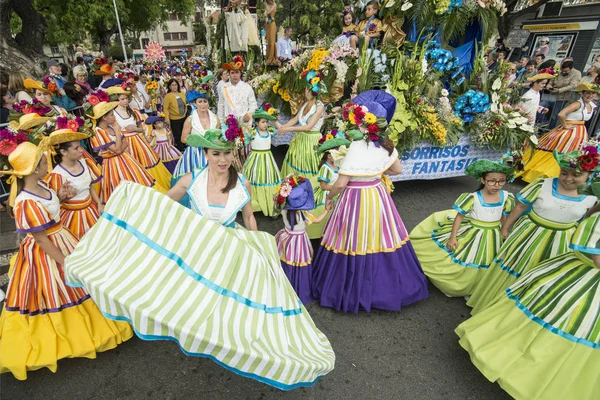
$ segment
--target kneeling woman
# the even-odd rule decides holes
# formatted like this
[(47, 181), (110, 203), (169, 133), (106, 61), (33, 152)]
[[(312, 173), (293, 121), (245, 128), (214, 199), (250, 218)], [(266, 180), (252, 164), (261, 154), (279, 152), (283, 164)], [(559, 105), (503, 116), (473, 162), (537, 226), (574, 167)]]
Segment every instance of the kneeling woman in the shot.
[[(311, 385), (320, 377), (333, 369), (335, 356), (328, 340), (317, 328), (291, 286), (279, 263), (279, 257), (273, 236), (256, 231), (256, 222), (253, 215), (248, 184), (232, 165), (234, 141), (228, 141), (220, 130), (209, 130), (203, 135), (188, 136), (188, 145), (202, 147), (208, 163), (206, 168), (184, 176), (168, 193), (168, 197), (135, 184), (123, 183), (114, 193), (100, 221), (84, 238), (74, 253), (67, 261), (68, 281), (92, 289), (92, 296), (105, 306), (104, 313), (114, 319), (132, 321), (140, 338), (148, 340), (166, 339), (176, 340), (187, 355), (205, 357), (243, 376), (255, 379), (285, 390)], [(187, 193), (191, 199), (192, 210), (175, 203)], [(238, 228), (234, 221), (240, 209), (247, 229)], [(131, 283), (127, 288), (119, 289), (125, 281)]]
[(474, 192), (461, 194), (453, 206), (453, 210), (436, 212), (416, 226), (410, 234), (414, 248), (425, 274), (434, 285), (448, 296), (467, 296), (471, 294), (475, 286), (492, 262), (503, 241), (500, 230), (501, 222), (505, 220), (514, 205), (514, 196), (501, 188), (513, 174), (512, 167), (487, 160), (477, 160), (468, 166), (465, 174), (480, 180), (480, 189)]
[(10, 372), (19, 380), (27, 379), (27, 372), (43, 368), (56, 372), (58, 359), (78, 357), (95, 358), (97, 352), (109, 350), (131, 337), (132, 331), (129, 324), (106, 319), (84, 289), (66, 286), (63, 268), (65, 257), (72, 252), (77, 243), (77, 238), (61, 224), (59, 199), (66, 199), (71, 189), (63, 184), (58, 194), (46, 186), (42, 180), (48, 173), (48, 165), (44, 152), (49, 144), (45, 138), (38, 147), (30, 142), (21, 143), (8, 157), (12, 170), (2, 172), (16, 178), (17, 192), (13, 210), (17, 231), (27, 235), (23, 240), (10, 271), (10, 277), (4, 309), (0, 317), (0, 373)]

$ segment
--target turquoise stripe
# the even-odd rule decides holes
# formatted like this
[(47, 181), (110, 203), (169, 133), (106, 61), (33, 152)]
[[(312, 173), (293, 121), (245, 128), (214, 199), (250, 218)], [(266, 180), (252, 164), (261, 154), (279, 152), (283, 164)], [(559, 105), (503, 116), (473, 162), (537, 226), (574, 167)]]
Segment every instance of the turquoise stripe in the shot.
[(587, 253), (591, 254), (600, 255), (600, 248), (595, 248), (584, 246), (572, 244), (569, 247), (574, 250), (583, 253)]
[[(176, 254), (171, 252), (149, 238), (142, 233), (133, 226), (104, 211), (101, 216), (110, 222), (130, 233), (143, 243), (158, 253), (172, 260), (190, 276), (208, 288), (219, 294), (233, 299), (238, 302), (250, 307), (264, 312), (268, 314), (282, 314), (285, 316), (294, 316), (302, 313), (302, 308), (284, 310), (282, 307), (269, 307), (264, 304), (253, 301), (230, 290), (220, 286), (204, 277), (196, 272), (180, 257)], [(301, 306), (300, 300), (298, 305)]]
[(285, 162), (294, 170), (300, 173), (305, 174), (317, 175), (318, 173), (318, 171), (308, 171), (302, 170), (293, 165), (286, 159)]
[(203, 353), (195, 353), (185, 350), (178, 340), (179, 339), (169, 336), (149, 335), (143, 334), (136, 330), (132, 322), (129, 318), (122, 316), (115, 316), (102, 311), (102, 314), (108, 319), (127, 322), (131, 324), (136, 335), (141, 339), (147, 341), (151, 341), (168, 340), (176, 342), (179, 346), (181, 351), (188, 356), (207, 358), (218, 364), (220, 366), (245, 378), (250, 378), (277, 388), (281, 390), (287, 391), (302, 387), (309, 387), (314, 385), (322, 376), (317, 377), (313, 382), (302, 382), (291, 385), (286, 384), (264, 377), (249, 372), (245, 372), (230, 366), (219, 360), (215, 357), (209, 354)]
[(432, 233), (431, 236), (433, 241), (443, 250), (450, 256), (453, 262), (460, 265), (464, 267), (468, 267), (480, 269), (488, 269), (490, 265), (480, 265), (472, 263), (466, 263), (454, 257), (454, 255), (452, 251), (451, 251), (437, 239), (435, 237), (435, 233)]
[(518, 278), (522, 275), (521, 274), (515, 271), (508, 266), (502, 263), (503, 260), (501, 259), (496, 259), (496, 257), (493, 261), (494, 263), (498, 263), (499, 264), (501, 269), (510, 275), (512, 275)]
[(595, 343), (589, 340), (580, 338), (565, 332), (555, 327), (536, 316), (525, 306), (519, 301), (519, 297), (515, 295), (511, 292), (510, 288), (507, 288), (506, 291), (508, 298), (514, 300), (517, 307), (529, 318), (535, 322), (540, 325), (545, 329), (570, 341), (590, 347), (595, 349), (600, 347), (600, 343)]
[(259, 187), (276, 186), (280, 184), (281, 184), (282, 180), (280, 180), (274, 183), (254, 183), (250, 182), (251, 187), (252, 186)]
[(463, 209), (455, 204), (451, 207), (455, 210), (461, 214), (464, 215), (468, 214), (468, 212)]
[(530, 206), (534, 203), (527, 200), (522, 196), (520, 192), (516, 194), (517, 200), (523, 204)]

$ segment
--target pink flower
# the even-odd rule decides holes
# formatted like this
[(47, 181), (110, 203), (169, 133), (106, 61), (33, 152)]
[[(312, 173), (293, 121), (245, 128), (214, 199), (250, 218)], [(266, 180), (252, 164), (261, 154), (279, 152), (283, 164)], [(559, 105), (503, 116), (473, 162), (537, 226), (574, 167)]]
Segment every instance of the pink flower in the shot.
[(67, 124), (68, 120), (66, 117), (58, 117), (56, 121), (56, 128), (59, 129), (63, 129), (67, 128)]
[(76, 117), (75, 120), (77, 123), (79, 127), (84, 126), (85, 122), (81, 117)]
[(74, 119), (73, 120), (69, 120), (67, 123), (67, 128), (75, 132), (78, 130), (79, 126), (78, 122)]
[(13, 135), (9, 130), (5, 129), (1, 129), (0, 132), (0, 140), (9, 139), (13, 137)]
[(14, 137), (14, 141), (18, 144), (17, 145), (27, 141), (28, 139), (27, 135), (23, 134), (18, 134)]
[(9, 139), (4, 139), (0, 141), (0, 154), (7, 156), (11, 154), (17, 147), (17, 143)]
[(284, 197), (288, 197), (290, 194), (292, 190), (292, 187), (288, 184), (287, 183), (281, 186), (280, 195)]

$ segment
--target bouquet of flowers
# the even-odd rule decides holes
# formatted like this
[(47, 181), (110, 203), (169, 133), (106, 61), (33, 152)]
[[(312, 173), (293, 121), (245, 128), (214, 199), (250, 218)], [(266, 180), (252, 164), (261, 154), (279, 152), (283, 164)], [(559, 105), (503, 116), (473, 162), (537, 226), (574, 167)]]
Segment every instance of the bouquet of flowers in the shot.
[(490, 110), (491, 106), (489, 95), (479, 91), (475, 91), (471, 89), (463, 95), (459, 97), (454, 107), (456, 116), (462, 119), (463, 123), (468, 123), (473, 121), (475, 114), (484, 113)]
[(30, 114), (34, 113), (43, 116), (48, 116), (50, 117), (58, 114), (51, 108), (44, 105), (35, 98), (31, 101), (21, 100), (20, 102), (13, 104), (13, 108), (11, 113), (9, 115), (9, 121), (18, 120), (22, 116), (26, 114)]
[(277, 186), (276, 191), (274, 195), (274, 202), (276, 207), (280, 209), (284, 207), (287, 198), (290, 194), (293, 188), (306, 181), (304, 177), (290, 175), (286, 177), (282, 181), (282, 183)]
[(27, 134), (10, 129), (2, 129), (0, 132), (0, 171), (4, 171), (12, 169), (11, 165), (8, 161), (8, 157), (16, 148), (19, 144), (25, 142), (29, 140)]
[(248, 125), (240, 121), (233, 114), (229, 114), (224, 123), (222, 123), (221, 131), (223, 132), (223, 136), (227, 141), (231, 141), (235, 142), (235, 146), (239, 148), (243, 147), (249, 140), (248, 129)]

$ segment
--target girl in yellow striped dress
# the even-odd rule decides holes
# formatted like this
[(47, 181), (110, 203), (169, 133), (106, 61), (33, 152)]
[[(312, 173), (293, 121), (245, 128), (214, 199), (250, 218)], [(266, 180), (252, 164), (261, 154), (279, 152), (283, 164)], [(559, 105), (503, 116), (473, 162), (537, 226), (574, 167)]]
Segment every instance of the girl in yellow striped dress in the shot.
[[(103, 158), (102, 168), (103, 182), (100, 197), (102, 203), (106, 203), (114, 190), (119, 184), (123, 180), (135, 182), (150, 187), (155, 187), (155, 180), (131, 155), (126, 152), (128, 144), (124, 139), (118, 124), (116, 124), (113, 110), (118, 104), (114, 102), (111, 103), (101, 102), (93, 107), (93, 114), (91, 118), (98, 125), (94, 128), (95, 134), (91, 139), (91, 141), (94, 151), (98, 152), (99, 156)], [(164, 193), (164, 189), (158, 190)]]
[(77, 238), (68, 230), (63, 228), (59, 215), (60, 205), (59, 199), (67, 198), (70, 189), (68, 185), (63, 185), (58, 194), (48, 188), (42, 181), (48, 171), (47, 159), (43, 155), (48, 145), (48, 139), (43, 139), (39, 146), (29, 142), (20, 143), (7, 158), (13, 169), (2, 172), (16, 177), (17, 194), (13, 210), (17, 231), (27, 235), (22, 242), (11, 269), (6, 301), (0, 319), (0, 373), (10, 372), (19, 380), (27, 379), (27, 372), (43, 368), (56, 372), (58, 359), (78, 357), (95, 358), (97, 352), (109, 350), (132, 337), (131, 327), (127, 323), (111, 321), (105, 318), (85, 290), (66, 286), (63, 268), (65, 257), (72, 252), (77, 243)]
[(80, 140), (87, 138), (86, 134), (73, 131), (69, 129), (63, 129), (54, 132), (49, 136), (50, 145), (55, 146), (55, 158), (58, 163), (51, 173), (47, 176), (46, 181), (50, 188), (56, 192), (60, 191), (61, 187), (67, 184), (74, 189), (73, 196), (61, 202), (60, 216), (62, 224), (68, 229), (79, 239), (96, 223), (104, 206), (100, 199), (99, 195), (92, 185), (102, 179), (101, 170), (89, 164), (82, 157), (83, 149), (80, 144)]

